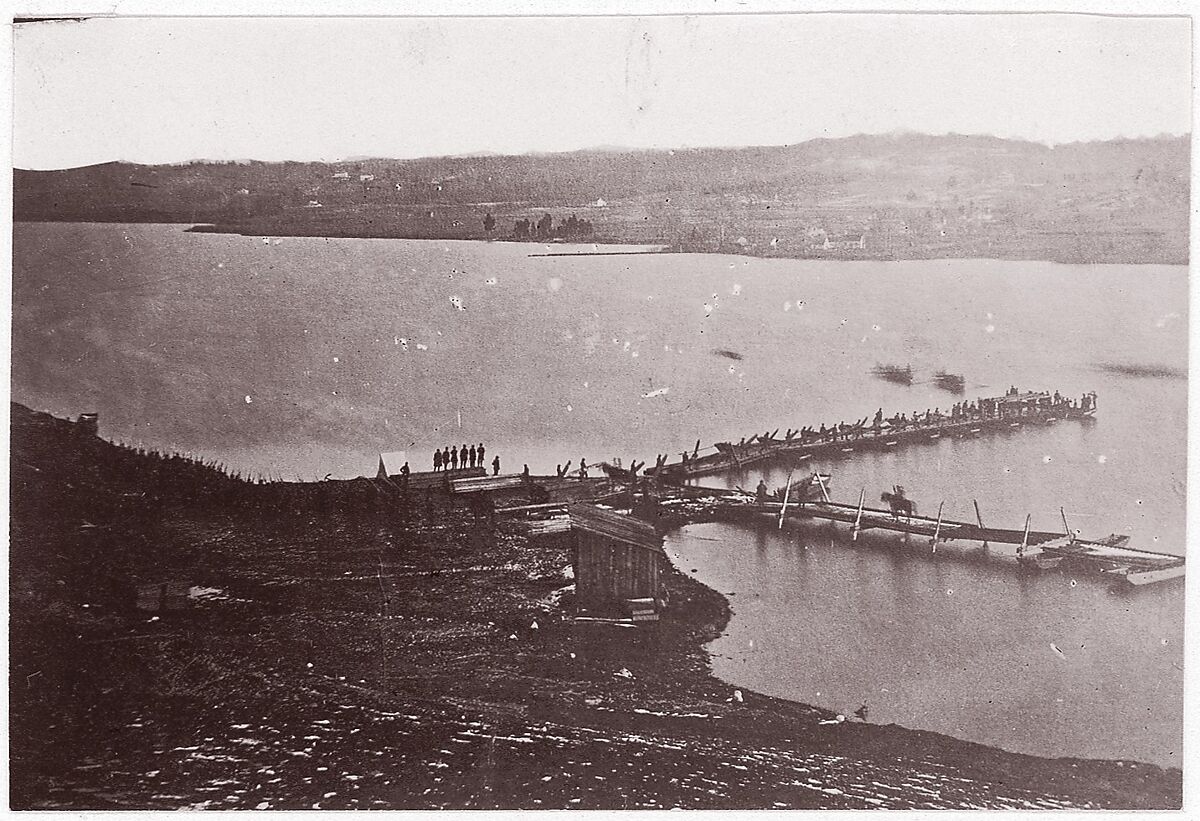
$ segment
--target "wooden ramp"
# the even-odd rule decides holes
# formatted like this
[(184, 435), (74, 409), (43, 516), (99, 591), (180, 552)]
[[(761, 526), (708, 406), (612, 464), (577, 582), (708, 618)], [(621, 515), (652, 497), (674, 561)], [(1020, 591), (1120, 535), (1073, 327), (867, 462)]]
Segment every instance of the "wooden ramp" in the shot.
[[(481, 467), (432, 472), (414, 472), (409, 475), (407, 484), (410, 490), (445, 489), (453, 482), (457, 480), (482, 477), (486, 476), (486, 470)], [(404, 485), (404, 477), (399, 474), (389, 474), (387, 480), (399, 487)]]

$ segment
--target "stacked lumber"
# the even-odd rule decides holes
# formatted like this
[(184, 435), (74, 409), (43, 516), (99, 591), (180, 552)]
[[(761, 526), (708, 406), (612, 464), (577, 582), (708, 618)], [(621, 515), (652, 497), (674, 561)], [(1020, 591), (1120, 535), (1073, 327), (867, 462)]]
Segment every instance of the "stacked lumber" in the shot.
[(655, 606), (655, 602), (653, 598), (638, 598), (634, 599), (627, 599), (625, 605), (633, 622), (649, 622), (658, 621), (659, 617)]
[(527, 525), (529, 536), (535, 536), (569, 532), (571, 529), (571, 520), (567, 517), (555, 517), (552, 518), (529, 521)]
[(635, 518), (589, 504), (572, 504), (568, 508), (571, 527), (607, 538), (656, 551), (662, 553), (662, 538), (652, 526)]
[(452, 492), (457, 494), (485, 492), (510, 489), (520, 487), (525, 483), (521, 475), (492, 476), (483, 476), (455, 479), (451, 482)]

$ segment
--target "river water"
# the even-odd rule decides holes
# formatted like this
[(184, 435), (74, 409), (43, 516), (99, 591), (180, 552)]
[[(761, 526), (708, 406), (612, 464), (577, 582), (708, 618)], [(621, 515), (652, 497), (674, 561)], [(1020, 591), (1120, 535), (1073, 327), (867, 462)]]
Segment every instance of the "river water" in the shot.
[[(706, 255), (529, 256), (564, 249), (526, 244), (245, 237), (186, 233), (177, 225), (17, 224), (14, 230), (12, 393), (15, 400), (59, 415), (98, 410), (102, 435), (125, 442), (204, 455), (244, 472), (293, 479), (374, 474), (379, 451), (406, 450), (416, 469), (427, 469), (432, 448), (483, 440), (508, 470), (546, 471), (565, 461), (642, 458), (771, 429), (944, 407), (957, 399), (931, 384), (937, 369), (965, 375), (968, 397), (1000, 394), (1009, 387), (1099, 393), (1098, 418), (825, 463), (841, 502), (903, 483), (922, 511), (972, 521), (976, 499), (988, 525), (1055, 530), (1063, 507), (1071, 527), (1091, 537), (1128, 532), (1136, 546), (1184, 554), (1186, 460), (1187, 271), (1173, 266), (1082, 266), (996, 261), (821, 262)], [(718, 675), (749, 688), (847, 711), (867, 701), (871, 720), (936, 730), (1025, 752), (1177, 762), (1182, 745), (1182, 584), (1117, 595), (1095, 579), (1019, 575), (1003, 550), (921, 545), (878, 536), (851, 542), (822, 528), (777, 529), (707, 525), (686, 528), (668, 538), (677, 565), (731, 596), (735, 613), (726, 635), (711, 646)], [(881, 382), (869, 372), (878, 363), (912, 364), (918, 382), (908, 387)], [(704, 480), (751, 487), (759, 473)], [(767, 483), (782, 485), (788, 466), (770, 468)]]

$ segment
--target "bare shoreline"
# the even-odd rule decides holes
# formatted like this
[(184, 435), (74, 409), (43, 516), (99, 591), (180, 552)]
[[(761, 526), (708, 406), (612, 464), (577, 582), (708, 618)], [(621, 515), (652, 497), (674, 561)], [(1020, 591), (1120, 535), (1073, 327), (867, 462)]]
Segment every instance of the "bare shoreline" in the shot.
[[(13, 681), (29, 683), (13, 691), (13, 805), (28, 808), (162, 808), (186, 806), (303, 808), (550, 807), (863, 808), (876, 806), (1169, 808), (1181, 802), (1181, 771), (1141, 763), (1037, 758), (902, 727), (839, 721), (827, 711), (735, 688), (712, 677), (704, 646), (729, 620), (727, 599), (672, 567), (666, 576), (672, 602), (655, 632), (575, 624), (564, 587), (570, 547), (559, 536), (532, 540), (516, 522), (487, 527), (464, 507), (439, 494), (391, 498), (367, 481), (244, 484), (182, 461), (160, 460), (78, 434), (72, 424), (13, 405)], [(130, 583), (179, 578), (216, 595), (158, 618), (130, 606)], [(206, 760), (247, 762), (215, 767), (231, 788), (216, 795), (204, 791)], [(371, 756), (386, 751), (399, 731), (406, 755), (380, 770)], [(50, 468), (68, 455), (85, 488)], [(649, 744), (657, 763), (651, 776), (636, 763)], [(500, 757), (477, 758), (473, 744), (487, 738)], [(903, 792), (911, 784), (937, 784), (939, 797)], [(338, 773), (374, 774), (346, 789)], [(252, 775), (265, 767), (278, 771), (275, 787)], [(60, 513), (51, 521), (38, 513), (48, 503)], [(799, 771), (816, 784), (794, 786)]]

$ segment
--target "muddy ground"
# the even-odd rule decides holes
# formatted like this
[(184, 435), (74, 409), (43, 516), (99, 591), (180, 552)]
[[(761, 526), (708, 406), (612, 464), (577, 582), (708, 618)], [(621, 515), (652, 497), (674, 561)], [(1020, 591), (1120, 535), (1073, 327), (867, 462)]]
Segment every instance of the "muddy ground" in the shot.
[[(573, 622), (568, 540), (562, 536), (529, 538), (520, 522), (482, 519), (447, 496), (416, 494), (407, 500), (355, 486), (335, 504), (317, 490), (287, 494), (210, 476), (195, 466), (116, 448), (57, 420), (13, 406), (10, 580), (10, 803), (13, 808), (658, 808), (1179, 807), (1182, 773), (1143, 764), (1033, 758), (904, 728), (838, 721), (825, 711), (732, 688), (712, 677), (702, 645), (721, 631), (730, 614), (724, 597), (673, 570), (666, 575), (672, 604), (658, 625), (635, 628)], [(170, 582), (180, 609), (137, 609), (138, 587)]]

